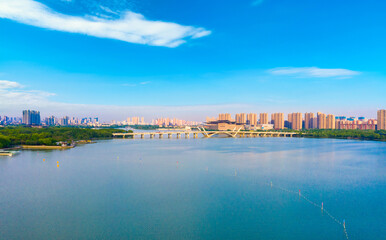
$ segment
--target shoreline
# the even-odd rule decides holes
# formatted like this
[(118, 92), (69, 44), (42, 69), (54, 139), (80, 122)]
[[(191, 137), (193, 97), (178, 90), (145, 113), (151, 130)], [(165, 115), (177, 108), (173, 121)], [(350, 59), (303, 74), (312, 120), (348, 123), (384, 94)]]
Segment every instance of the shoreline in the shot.
[(20, 147), (21, 149), (34, 150), (60, 150), (73, 148), (76, 146), (55, 146), (39, 145), (21, 145)]
[[(65, 146), (58, 146), (38, 145), (21, 145), (8, 148), (0, 148), (0, 150), (4, 151), (15, 150), (63, 150), (70, 149), (76, 147), (76, 145), (83, 145), (97, 143), (96, 141), (81, 141), (75, 145)], [(386, 140), (378, 139), (369, 139), (355, 138), (351, 138), (327, 137), (323, 137), (303, 136), (296, 135), (292, 137), (295, 138), (302, 138), (323, 139), (329, 139), (350, 140), (369, 141), (382, 142), (386, 142)], [(99, 139), (102, 140), (112, 140), (117, 138), (110, 138), (108, 139)], [(282, 137), (273, 137), (276, 138), (284, 138)], [(285, 137), (288, 138), (290, 137)]]

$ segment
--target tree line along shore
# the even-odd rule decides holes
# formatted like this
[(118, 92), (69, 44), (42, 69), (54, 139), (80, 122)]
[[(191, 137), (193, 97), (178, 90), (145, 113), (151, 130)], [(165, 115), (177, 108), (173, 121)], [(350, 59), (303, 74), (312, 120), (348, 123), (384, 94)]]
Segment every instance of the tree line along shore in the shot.
[[(120, 129), (106, 128), (97, 129), (74, 127), (58, 127), (36, 128), (21, 126), (11, 126), (9, 127), (0, 127), (0, 148), (8, 148), (18, 146), (53, 146), (52, 149), (56, 146), (60, 146), (61, 143), (67, 143), (69, 144), (78, 141), (81, 143), (86, 143), (91, 140), (106, 139), (114, 138), (113, 137), (112, 133), (127, 132), (133, 132)], [(308, 130), (295, 131), (291, 130), (279, 130), (282, 131), (289, 131), (299, 133), (294, 137), (321, 138), (352, 139), (365, 140), (386, 141), (386, 130), (348, 130), (326, 129), (310, 129)]]
[(91, 141), (89, 140), (108, 139), (113, 138), (112, 133), (123, 132), (131, 132), (120, 129), (113, 129), (107, 128), (101, 129), (97, 129), (74, 127), (56, 127), (38, 128), (22, 126), (11, 126), (9, 127), (0, 127), (0, 148), (8, 148), (18, 146), (57, 146), (61, 143), (66, 143), (70, 144), (76, 141), (80, 141), (80, 143), (86, 143)]

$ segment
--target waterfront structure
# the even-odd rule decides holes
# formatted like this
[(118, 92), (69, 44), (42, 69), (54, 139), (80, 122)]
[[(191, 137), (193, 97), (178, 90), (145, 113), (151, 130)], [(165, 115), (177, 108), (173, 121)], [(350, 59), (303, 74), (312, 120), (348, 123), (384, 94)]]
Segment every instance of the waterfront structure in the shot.
[(274, 125), (272, 124), (257, 124), (257, 126), (255, 126), (254, 130), (270, 130), (274, 129)]
[(287, 115), (289, 116), (288, 117), (289, 127), (292, 129), (297, 130), (301, 130), (302, 128), (302, 121), (303, 123), (302, 114), (300, 113), (291, 113)]
[(377, 113), (377, 130), (386, 130), (386, 110), (384, 109), (380, 110), (378, 110)]
[(326, 114), (319, 112), (317, 114), (317, 128), (320, 129), (326, 129)]
[(326, 120), (326, 128), (329, 129), (334, 129), (336, 128), (335, 121), (335, 116), (331, 114), (328, 114)]
[(40, 125), (41, 123), (40, 117), (40, 113), (39, 111), (29, 110), (24, 110), (23, 112), (23, 116), (22, 123), (26, 125)]
[(284, 114), (282, 113), (275, 113), (271, 114), (271, 120), (274, 126), (274, 129), (284, 129)]
[(247, 124), (251, 125), (252, 126), (256, 126), (257, 124), (257, 114), (255, 113), (249, 113), (247, 116)]
[(222, 130), (220, 131), (228, 130), (239, 129), (243, 130), (245, 129), (244, 124), (240, 124), (235, 122), (232, 122), (228, 120), (217, 120), (219, 121), (214, 121), (210, 122), (205, 125), (205, 128), (211, 130)]
[(259, 123), (262, 124), (268, 124), (268, 113), (260, 113), (260, 119)]
[(313, 119), (315, 119), (314, 113), (305, 113), (305, 117), (304, 126), (305, 129), (311, 129), (315, 128), (316, 125), (313, 123), (317, 122)]

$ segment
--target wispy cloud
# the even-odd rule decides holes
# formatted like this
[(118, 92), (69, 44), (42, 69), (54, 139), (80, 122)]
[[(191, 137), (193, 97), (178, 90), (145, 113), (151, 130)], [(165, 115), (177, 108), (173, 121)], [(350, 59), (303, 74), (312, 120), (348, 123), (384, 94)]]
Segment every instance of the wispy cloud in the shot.
[(56, 95), (55, 94), (42, 91), (23, 89), (24, 86), (17, 82), (4, 80), (0, 80), (0, 106), (11, 106), (27, 104), (39, 104), (47, 100), (48, 97)]
[(152, 82), (150, 81), (142, 81), (144, 82), (136, 83), (126, 83), (122, 84), (122, 86), (129, 87), (133, 87), (141, 85), (146, 85)]
[[(115, 39), (128, 42), (155, 46), (176, 47), (184, 43), (190, 38), (199, 38), (211, 34), (211, 32), (201, 27), (185, 26), (170, 22), (157, 21), (147, 20), (143, 15), (129, 11), (123, 12), (119, 19), (114, 20), (93, 16), (81, 17), (62, 14), (53, 10), (41, 3), (31, 0), (0, 0), (0, 18), (7, 18), (22, 23), (38, 27), (55, 30), (74, 33), (79, 33), (97, 37)], [(101, 7), (107, 12), (108, 8)]]
[(17, 88), (21, 88), (24, 87), (20, 84), (16, 82), (5, 80), (0, 80), (0, 89), (8, 89)]
[(360, 74), (360, 72), (346, 69), (324, 69), (316, 67), (297, 67), (299, 68), (291, 67), (284, 67), (280, 68), (276, 68), (268, 70), (268, 72), (274, 75), (289, 75), (297, 77), (308, 77), (323, 78), (336, 77), (343, 78), (347, 78)]

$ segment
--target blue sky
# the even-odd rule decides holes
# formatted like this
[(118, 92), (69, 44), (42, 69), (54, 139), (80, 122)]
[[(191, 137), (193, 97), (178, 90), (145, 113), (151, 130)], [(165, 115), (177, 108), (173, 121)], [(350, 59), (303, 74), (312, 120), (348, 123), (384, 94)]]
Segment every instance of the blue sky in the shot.
[(196, 120), (222, 112), (314, 112), (321, 111), (338, 115), (362, 115), (374, 118), (377, 109), (386, 107), (386, 70), (384, 65), (386, 58), (386, 19), (384, 12), (386, 5), (383, 1), (321, 1), (301, 0), (297, 1), (281, 0), (210, 1), (144, 0), (40, 0), (0, 0), (0, 114), (20, 115), (20, 111), (25, 108), (40, 109), (43, 115), (98, 116), (105, 120), (125, 118), (129, 116), (142, 115), (146, 117), (174, 116)]

